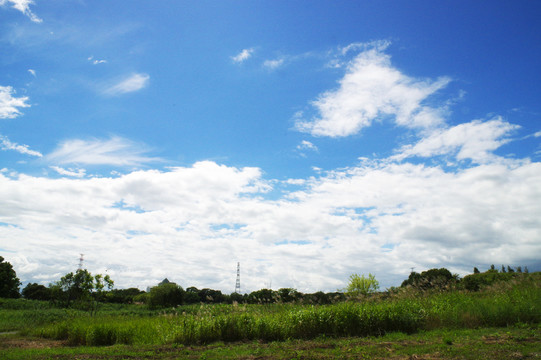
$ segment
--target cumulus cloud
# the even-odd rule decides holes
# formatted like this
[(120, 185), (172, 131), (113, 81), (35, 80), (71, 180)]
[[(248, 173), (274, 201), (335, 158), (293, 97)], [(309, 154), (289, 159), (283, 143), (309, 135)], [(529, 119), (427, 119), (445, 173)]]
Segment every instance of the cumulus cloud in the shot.
[(236, 55), (231, 57), (232, 61), (236, 63), (242, 63), (247, 60), (251, 57), (254, 51), (253, 47), (248, 49), (243, 49), (240, 53)]
[(28, 97), (14, 97), (15, 91), (11, 86), (0, 86), (0, 119), (10, 118), (14, 118), (21, 115), (20, 108), (31, 107), (27, 103)]
[(127, 166), (139, 166), (146, 163), (160, 161), (160, 159), (155, 157), (149, 157), (144, 155), (148, 150), (144, 145), (116, 136), (106, 139), (97, 139), (85, 140), (77, 139), (67, 140), (59, 144), (57, 148), (51, 153), (46, 156), (46, 160), (51, 163), (58, 164), (102, 165)]
[(3, 150), (13, 150), (18, 152), (22, 154), (38, 157), (42, 157), (43, 156), (40, 152), (33, 150), (30, 149), (28, 145), (21, 145), (10, 141), (7, 137), (0, 134), (0, 148)]
[(37, 23), (41, 23), (43, 19), (41, 19), (34, 14), (30, 9), (30, 5), (31, 5), (35, 4), (33, 0), (0, 0), (0, 6), (5, 6), (9, 4), (14, 8), (30, 18), (30, 20)]
[(140, 73), (135, 73), (110, 86), (106, 87), (103, 92), (104, 94), (113, 96), (138, 91), (144, 88), (148, 85), (150, 77), (148, 74)]
[(444, 266), (458, 273), (467, 273), (474, 266), (487, 267), (492, 263), (539, 265), (535, 255), (541, 252), (538, 237), (541, 221), (537, 215), (541, 212), (541, 164), (525, 162), (489, 163), (454, 171), (446, 171), (437, 166), (372, 161), (309, 179), (292, 179), (286, 182), (298, 186), (300, 190), (269, 199), (265, 196), (276, 181), (263, 179), (263, 170), (256, 168), (236, 168), (205, 161), (189, 167), (178, 167), (163, 171), (152, 170), (136, 171), (113, 178), (50, 179), (23, 175), (11, 179), (0, 174), (0, 217), (0, 240), (8, 258), (24, 265), (23, 257), (35, 267), (17, 273), (25, 281), (53, 281), (54, 275), (74, 270), (79, 252), (87, 254), (87, 265), (91, 271), (108, 271), (120, 287), (137, 286), (143, 288), (167, 277), (187, 286), (210, 287), (228, 292), (234, 289), (236, 262), (240, 260), (243, 273), (243, 290), (248, 291), (263, 288), (271, 278), (274, 287), (295, 287), (302, 291), (333, 290), (342, 286), (351, 272), (373, 272), (384, 286), (396, 285), (406, 277), (411, 266), (421, 269)]
[(497, 117), (488, 121), (477, 120), (467, 123), (460, 124), (449, 128), (435, 130), (426, 136), (414, 145), (406, 145), (400, 149), (398, 154), (394, 156), (395, 159), (402, 160), (407, 157), (415, 156), (428, 157), (454, 154), (457, 160), (463, 160), (468, 159), (478, 163), (484, 163), (495, 157), (492, 152), (511, 140), (507, 136), (520, 127), (504, 121), (501, 117)]
[(392, 117), (396, 124), (411, 128), (428, 128), (440, 125), (443, 121), (441, 114), (445, 109), (432, 108), (424, 103), (427, 99), (450, 82), (450, 78), (442, 77), (436, 80), (418, 79), (407, 76), (392, 66), (389, 55), (382, 52), (382, 47), (374, 47), (359, 54), (348, 64), (346, 74), (339, 82), (339, 88), (323, 93), (312, 104), (319, 115), (307, 120), (298, 119), (296, 125), (298, 130), (317, 136), (341, 137), (356, 134), (376, 120), (382, 120), (388, 117)]

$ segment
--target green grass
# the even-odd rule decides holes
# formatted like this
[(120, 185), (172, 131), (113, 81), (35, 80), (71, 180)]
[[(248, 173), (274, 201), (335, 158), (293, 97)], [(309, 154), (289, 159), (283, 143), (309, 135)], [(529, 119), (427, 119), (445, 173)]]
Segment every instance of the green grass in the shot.
[[(140, 346), (185, 346), (235, 342), (311, 340), (321, 338), (384, 336), (391, 333), (410, 334), (439, 329), (451, 331), (492, 327), (535, 326), (541, 322), (541, 285), (540, 276), (524, 276), (502, 283), (495, 284), (481, 292), (453, 291), (419, 293), (409, 288), (392, 295), (382, 295), (330, 305), (283, 304), (257, 305), (192, 305), (160, 310), (150, 310), (142, 306), (101, 306), (96, 314), (74, 309), (58, 309), (46, 303), (12, 300), (0, 301), (0, 332), (16, 330), (23, 336), (63, 341), (68, 346), (106, 346), (117, 345)], [(451, 337), (443, 341), (447, 346), (455, 343)]]
[(21, 347), (22, 343), (16, 343), (10, 346), (8, 341), (0, 342), (0, 352), (5, 360), (27, 359), (31, 360), (46, 359), (71, 359), (75, 358), (88, 359), (268, 359), (445, 359), (532, 359), (541, 357), (541, 329), (537, 327), (513, 327), (509, 328), (463, 329), (444, 329), (420, 332), (415, 334), (406, 334), (397, 332), (377, 337), (355, 337), (337, 338), (321, 337), (311, 340), (292, 340), (269, 342), (254, 341), (229, 343), (219, 342), (208, 345), (189, 346), (181, 345), (144, 345), (140, 346), (126, 345), (119, 345), (100, 347), (81, 346), (77, 347), (69, 347), (46, 343), (41, 345), (51, 347), (31, 348)]
[(445, 328), (451, 329), (512, 326), (519, 323), (536, 324), (541, 321), (541, 286), (537, 280), (526, 277), (520, 281), (510, 282), (493, 287), (483, 292), (456, 291), (435, 293), (413, 293), (406, 291), (386, 299), (367, 299), (357, 302), (346, 302), (330, 305), (275, 304), (271, 305), (194, 305), (171, 309), (163, 314), (132, 310), (124, 313), (117, 311), (103, 311), (92, 317), (79, 311), (46, 325), (34, 327), (28, 333), (35, 336), (66, 341), (71, 345), (101, 345), (126, 344), (130, 345), (205, 344), (214, 342), (253, 341), (281, 341), (295, 339), (312, 339), (322, 336), (331, 337), (354, 336), (378, 336), (393, 332), (413, 333), (418, 331)]

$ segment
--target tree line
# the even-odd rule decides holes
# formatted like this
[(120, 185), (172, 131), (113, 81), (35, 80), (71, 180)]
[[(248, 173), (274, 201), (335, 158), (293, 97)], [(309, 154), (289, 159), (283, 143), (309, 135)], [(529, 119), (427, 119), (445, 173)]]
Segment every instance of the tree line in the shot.
[[(146, 292), (136, 288), (114, 289), (114, 281), (107, 275), (93, 275), (85, 268), (67, 274), (47, 287), (36, 283), (29, 283), (19, 292), (20, 282), (11, 264), (7, 262), (0, 255), (0, 298), (17, 298), (22, 297), (26, 299), (48, 301), (60, 307), (75, 307), (91, 311), (95, 311), (99, 303), (144, 304), (151, 308), (172, 307), (184, 304), (240, 303), (257, 304), (286, 303), (298, 302), (324, 305), (367, 296), (378, 291), (380, 285), (373, 274), (366, 275), (351, 274), (347, 288), (331, 292), (302, 293), (293, 288), (269, 289), (262, 289), (246, 294), (224, 294), (219, 290), (207, 288), (199, 289), (193, 286), (185, 289), (166, 279)], [(388, 295), (408, 287), (421, 291), (459, 289), (476, 291), (497, 281), (508, 280), (522, 273), (528, 273), (528, 268), (503, 266), (499, 270), (492, 264), (486, 272), (480, 272), (475, 266), (473, 273), (462, 278), (444, 268), (436, 268), (418, 273), (412, 271), (399, 288), (393, 287), (379, 294)]]

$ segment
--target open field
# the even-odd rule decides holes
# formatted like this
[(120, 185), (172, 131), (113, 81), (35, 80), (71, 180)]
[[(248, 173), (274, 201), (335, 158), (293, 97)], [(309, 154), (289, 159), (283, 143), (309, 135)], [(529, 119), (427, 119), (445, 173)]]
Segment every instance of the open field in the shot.
[(454, 330), (450, 329), (435, 330), (413, 334), (393, 333), (378, 337), (319, 338), (312, 340), (294, 340), (270, 342), (253, 341), (228, 343), (220, 342), (207, 345), (186, 346), (177, 344), (136, 346), (130, 345), (117, 345), (101, 347), (80, 346), (74, 347), (67, 346), (65, 341), (25, 338), (9, 335), (5, 335), (0, 338), (0, 350), (3, 359), (148, 359), (339, 359), (507, 359), (541, 359), (541, 329), (537, 327), (512, 327), (508, 328), (463, 329)]
[(405, 291), (377, 295), (355, 300), (328, 305), (316, 305), (303, 303), (258, 305), (236, 304), (192, 305), (156, 310), (139, 305), (102, 305), (95, 314), (80, 310), (56, 308), (46, 302), (18, 300), (2, 300), (0, 316), (2, 359), (95, 358), (167, 359), (172, 358), (318, 359), (335, 358), (403, 358), (434, 359), (457, 358), (486, 359), (541, 358), (541, 289), (540, 274), (531, 274), (509, 281), (495, 284), (479, 292), (453, 290), (423, 292)]

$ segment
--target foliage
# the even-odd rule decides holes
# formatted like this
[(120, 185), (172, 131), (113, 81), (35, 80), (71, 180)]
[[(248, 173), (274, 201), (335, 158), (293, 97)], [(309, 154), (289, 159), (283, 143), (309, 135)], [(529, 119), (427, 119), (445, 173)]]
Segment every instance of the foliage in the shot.
[(114, 289), (110, 291), (105, 294), (105, 301), (115, 303), (130, 304), (134, 302), (136, 297), (145, 292), (135, 288), (129, 288), (127, 289)]
[(472, 291), (478, 291), (482, 288), (493, 284), (497, 282), (505, 281), (509, 281), (516, 277), (521, 275), (521, 273), (509, 272), (499, 272), (490, 270), (482, 273), (476, 273), (468, 275), (463, 278), (461, 282), (461, 287), (467, 290)]
[(476, 292), (457, 290), (442, 292), (429, 292), (412, 287), (401, 288), (386, 297), (373, 295), (367, 302), (344, 302), (328, 305), (319, 305), (307, 302), (244, 305), (200, 304), (150, 310), (146, 306), (106, 304), (92, 317), (86, 312), (73, 309), (55, 309), (47, 302), (7, 299), (0, 305), (5, 311), (0, 312), (0, 329), (25, 329), (26, 333), (65, 341), (73, 345), (99, 345), (122, 344), (158, 345), (169, 344), (196, 344), (220, 341), (307, 339), (322, 337), (381, 335), (397, 331), (407, 333), (433, 329), (452, 329), (537, 324), (541, 321), (541, 273), (521, 274), (508, 281), (495, 283)]
[(182, 306), (164, 316), (137, 316), (105, 315), (93, 318), (73, 318), (42, 328), (37, 335), (66, 340), (73, 345), (148, 344), (195, 344), (222, 341), (250, 341), (257, 340), (270, 341), (290, 339), (311, 339), (323, 336), (328, 337), (381, 335), (392, 332), (408, 333), (439, 328), (453, 329), (498, 326), (509, 326), (515, 324), (538, 324), (541, 320), (541, 276), (523, 276), (512, 281), (497, 284), (480, 292), (464, 292), (458, 291), (426, 293), (411, 287), (402, 289), (396, 294), (387, 299), (361, 302), (345, 302), (329, 305), (287, 304), (255, 305), (198, 305)]
[(451, 286), (455, 284), (460, 281), (458, 275), (453, 275), (448, 269), (442, 268), (438, 269), (434, 268), (429, 270), (428, 270), (421, 273), (411, 272), (407, 280), (404, 280), (400, 287), (412, 286), (420, 290), (439, 289), (447, 289)]
[(110, 279), (109, 275), (103, 276), (100, 274), (93, 276), (87, 269), (78, 269), (75, 274), (71, 272), (62, 277), (60, 280), (50, 286), (52, 299), (68, 307), (74, 302), (88, 310), (95, 310), (95, 306), (97, 301), (103, 300), (105, 287), (110, 290), (113, 286), (114, 282)]
[(151, 308), (164, 307), (172, 307), (183, 304), (184, 290), (180, 286), (173, 283), (167, 282), (162, 282), (162, 284), (151, 288), (148, 298), (148, 304)]
[(5, 262), (3, 257), (0, 255), (0, 298), (16, 298), (20, 297), (19, 288), (21, 283), (17, 277), (15, 271), (12, 266), (9, 262)]
[(252, 304), (268, 304), (276, 302), (277, 296), (277, 295), (273, 290), (269, 289), (260, 289), (249, 294), (248, 298), (248, 302)]
[(36, 300), (51, 300), (52, 296), (51, 289), (39, 284), (35, 283), (30, 283), (22, 290), (22, 294), (25, 299)]
[(363, 275), (354, 274), (350, 275), (348, 285), (346, 289), (347, 294), (350, 296), (368, 295), (368, 294), (376, 292), (379, 288), (379, 283), (376, 279), (375, 276), (369, 273), (368, 278)]

